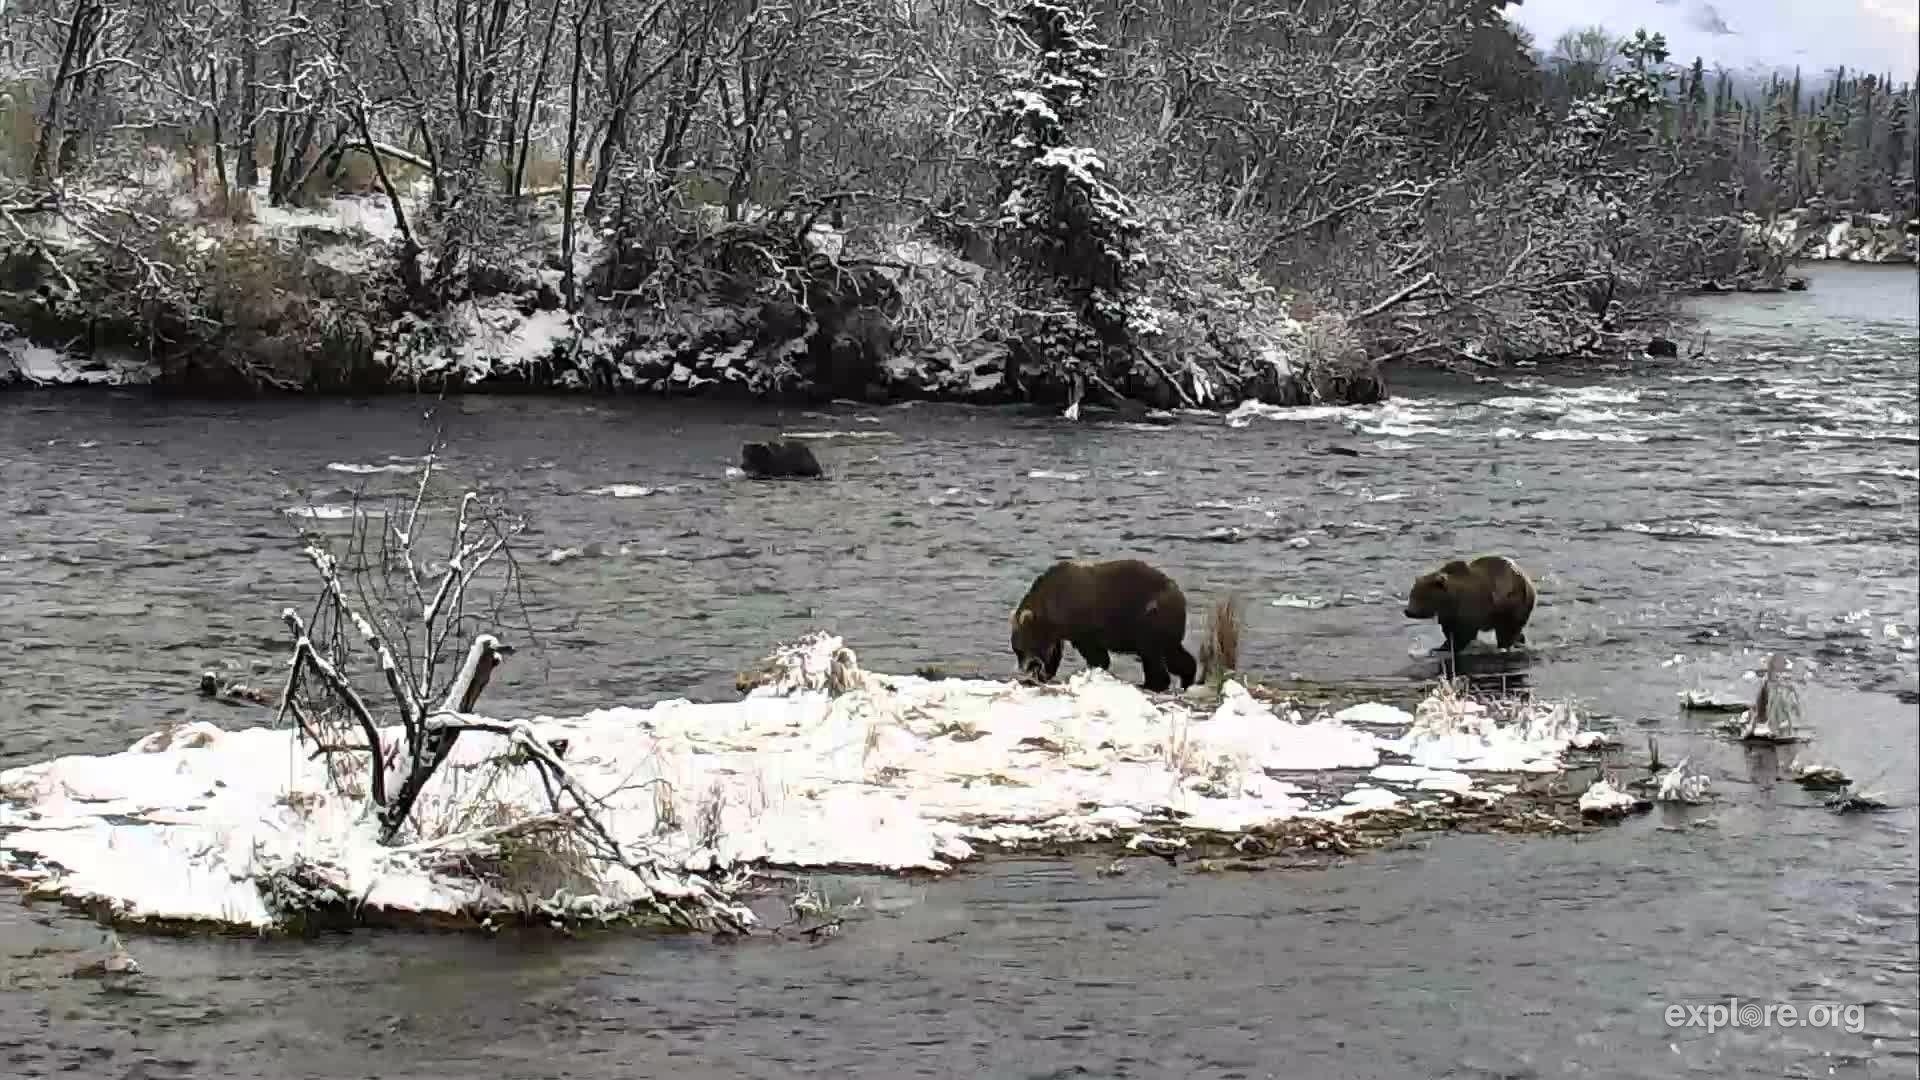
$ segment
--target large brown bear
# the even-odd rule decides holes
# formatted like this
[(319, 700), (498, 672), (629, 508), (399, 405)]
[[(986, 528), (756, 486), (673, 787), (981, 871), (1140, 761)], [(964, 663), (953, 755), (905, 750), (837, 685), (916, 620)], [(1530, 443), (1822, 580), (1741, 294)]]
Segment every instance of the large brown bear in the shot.
[(1089, 666), (1110, 670), (1111, 653), (1132, 654), (1141, 660), (1146, 691), (1165, 692), (1176, 674), (1185, 690), (1197, 680), (1197, 661), (1183, 646), (1187, 604), (1181, 589), (1164, 573), (1137, 558), (1103, 562), (1059, 561), (1039, 576), (1016, 608), (1011, 621), (1011, 645), (1022, 674), (1045, 682), (1057, 675), (1065, 644), (1070, 641)]
[(1506, 650), (1525, 643), (1523, 631), (1536, 603), (1536, 590), (1528, 577), (1514, 561), (1501, 555), (1484, 555), (1469, 562), (1456, 559), (1414, 581), (1404, 613), (1408, 619), (1436, 619), (1441, 626), (1450, 652), (1464, 651), (1484, 630), (1493, 630), (1499, 649)]

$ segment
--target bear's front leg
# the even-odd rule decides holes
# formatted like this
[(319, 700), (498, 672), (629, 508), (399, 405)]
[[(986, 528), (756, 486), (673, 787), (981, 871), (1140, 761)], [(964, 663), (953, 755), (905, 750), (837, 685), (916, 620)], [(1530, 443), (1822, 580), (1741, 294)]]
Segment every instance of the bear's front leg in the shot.
[(1167, 665), (1163, 658), (1151, 652), (1142, 654), (1141, 660), (1144, 673), (1143, 688), (1149, 692), (1158, 693), (1165, 693), (1171, 688), (1172, 678)]
[(1449, 621), (1442, 621), (1441, 626), (1445, 639), (1446, 651), (1455, 654), (1465, 653), (1478, 637), (1478, 631), (1467, 624)]
[(1043, 669), (1045, 681), (1050, 682), (1056, 677), (1064, 655), (1064, 648), (1062, 643), (1056, 640), (1046, 650), (1043, 657)]
[(1081, 655), (1089, 667), (1110, 670), (1111, 657), (1107, 649), (1098, 642), (1090, 639), (1073, 639), (1072, 643), (1077, 652)]

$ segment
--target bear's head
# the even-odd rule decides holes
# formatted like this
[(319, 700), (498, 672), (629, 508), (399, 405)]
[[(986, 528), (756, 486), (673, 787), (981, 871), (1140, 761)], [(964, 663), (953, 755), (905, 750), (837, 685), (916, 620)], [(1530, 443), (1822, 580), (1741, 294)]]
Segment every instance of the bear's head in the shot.
[(1012, 616), (1011, 645), (1021, 675), (1043, 683), (1051, 672), (1057, 672), (1062, 655), (1063, 643), (1047, 624), (1032, 608), (1022, 607)]
[(1413, 584), (1403, 613), (1407, 618), (1416, 620), (1435, 618), (1453, 607), (1448, 588), (1453, 580), (1448, 568), (1443, 569), (1421, 575)]

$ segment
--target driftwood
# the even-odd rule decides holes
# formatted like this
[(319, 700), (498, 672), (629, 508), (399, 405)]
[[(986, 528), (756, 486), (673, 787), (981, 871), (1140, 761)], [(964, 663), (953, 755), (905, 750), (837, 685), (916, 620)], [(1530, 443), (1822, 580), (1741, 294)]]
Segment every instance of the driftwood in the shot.
[(1776, 653), (1771, 656), (1753, 704), (1743, 717), (1739, 737), (1744, 743), (1783, 744), (1801, 741), (1797, 731), (1801, 710), (1797, 690), (1788, 678), (1785, 657)]

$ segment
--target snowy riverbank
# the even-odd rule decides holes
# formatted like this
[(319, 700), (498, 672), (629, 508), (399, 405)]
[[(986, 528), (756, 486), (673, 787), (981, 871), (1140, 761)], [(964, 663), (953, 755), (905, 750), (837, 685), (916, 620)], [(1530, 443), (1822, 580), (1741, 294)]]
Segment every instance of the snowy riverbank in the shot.
[(1750, 215), (1746, 226), (1751, 235), (1765, 240), (1771, 249), (1786, 253), (1789, 258), (1805, 261), (1838, 261), (1879, 264), (1913, 263), (1920, 254), (1920, 223), (1905, 221), (1891, 214), (1861, 214), (1834, 216), (1820, 209), (1800, 208), (1780, 214), (1769, 222)]
[(1534, 704), (1488, 709), (1442, 692), (1412, 712), (1366, 703), (1312, 719), (1262, 703), (1231, 682), (1214, 705), (1150, 696), (1102, 672), (1083, 672), (1054, 687), (866, 673), (827, 689), (837, 638), (819, 635), (778, 653), (768, 679), (738, 702), (696, 703), (680, 699), (526, 722), (543, 745), (562, 746), (569, 773), (598, 799), (608, 832), (657, 871), (644, 881), (629, 869), (583, 862), (572, 879), (527, 885), (475, 869), (498, 864), (503, 840), (489, 825), (537, 818), (549, 808), (537, 770), (514, 762), (510, 739), (466, 734), (418, 804), (415, 834), (402, 847), (380, 847), (362, 800), (342, 796), (289, 730), (224, 730), (201, 721), (149, 736), (118, 755), (65, 757), (0, 773), (0, 876), (122, 919), (268, 929), (345, 908), (356, 918), (404, 922), (407, 915), (476, 923), (490, 916), (617, 920), (654, 893), (705, 887), (765, 867), (945, 872), (961, 861), (1033, 845), (1100, 843), (1165, 852), (1198, 835), (1270, 836), (1288, 826), (1353, 826), (1384, 810), (1493, 805), (1516, 790), (1517, 774), (1558, 772), (1571, 746), (1592, 744), (1567, 706)]
[[(141, 344), (152, 335), (111, 298), (124, 284), (89, 276), (96, 240), (52, 212), (20, 215), (36, 232), (15, 284), (0, 290), (0, 386), (163, 385), (196, 393), (276, 388), (363, 394), (389, 390), (612, 392), (755, 399), (836, 398), (992, 403), (1069, 400), (1059, 364), (1018, 343), (1025, 333), (1005, 281), (910, 223), (799, 227), (752, 207), (733, 223), (694, 211), (682, 225), (689, 247), (643, 275), (611, 233), (589, 226), (576, 232), (568, 276), (557, 198), (529, 198), (504, 225), (518, 240), (429, 303), (397, 304), (401, 222), (384, 196), (336, 195), (311, 208), (271, 207), (264, 190), (240, 194), (244, 212), (217, 214), (158, 165), (137, 186), (89, 194), (92, 208), (143, 207), (169, 231), (139, 238), (179, 261), (180, 309), (147, 305), (188, 328), (166, 339), (173, 354), (155, 356)], [(1112, 389), (1143, 407), (1228, 407), (1246, 399), (1280, 404), (1376, 402), (1385, 390), (1338, 315), (1294, 319), (1286, 299), (1269, 290), (1255, 302), (1193, 310), (1148, 299), (1134, 373)], [(778, 262), (779, 287), (758, 290), (728, 251), (754, 251), (755, 274)], [(408, 221), (425, 215), (430, 186), (421, 181), (400, 200)], [(579, 296), (572, 310), (562, 301), (571, 284)]]

